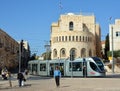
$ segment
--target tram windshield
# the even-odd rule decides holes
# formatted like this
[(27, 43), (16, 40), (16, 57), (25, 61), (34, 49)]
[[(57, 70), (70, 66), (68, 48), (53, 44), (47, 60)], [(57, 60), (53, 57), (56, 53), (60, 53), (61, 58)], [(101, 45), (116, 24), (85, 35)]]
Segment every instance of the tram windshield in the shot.
[(104, 70), (104, 66), (102, 61), (98, 58), (97, 57), (93, 57), (93, 59), (100, 69), (102, 72)]

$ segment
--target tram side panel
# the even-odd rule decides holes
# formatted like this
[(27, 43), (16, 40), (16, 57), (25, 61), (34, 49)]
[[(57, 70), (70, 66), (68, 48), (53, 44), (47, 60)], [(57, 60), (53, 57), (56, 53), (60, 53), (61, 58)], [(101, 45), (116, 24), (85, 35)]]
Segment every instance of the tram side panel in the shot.
[(31, 63), (28, 63), (28, 66), (29, 74), (32, 74), (32, 67)]
[(66, 76), (83, 76), (83, 62), (81, 61), (67, 61), (66, 64)]
[(41, 76), (48, 76), (48, 61), (40, 61), (39, 64), (38, 71), (39, 69), (38, 73), (39, 72), (38, 74)]
[(64, 76), (64, 71), (65, 65), (65, 61), (61, 61), (55, 60), (57, 61), (49, 61), (48, 66), (49, 70), (48, 74), (49, 72), (49, 76), (53, 76), (54, 75), (54, 71), (56, 67), (57, 66), (58, 66), (61, 72), (61, 75)]
[(30, 74), (37, 75), (38, 75), (38, 61), (32, 61), (30, 62), (29, 63), (29, 70)]

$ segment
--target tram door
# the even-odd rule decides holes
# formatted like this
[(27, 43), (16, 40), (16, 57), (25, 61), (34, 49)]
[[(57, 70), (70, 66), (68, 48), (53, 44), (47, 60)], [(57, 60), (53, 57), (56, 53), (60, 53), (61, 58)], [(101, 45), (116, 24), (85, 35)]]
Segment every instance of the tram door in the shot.
[(61, 63), (59, 65), (60, 72), (61, 70), (61, 75), (64, 76), (64, 65), (65, 64)]
[(49, 67), (50, 71), (51, 72), (49, 72), (51, 77), (52, 75), (53, 77), (54, 71), (54, 63), (50, 63), (50, 67), (49, 65), (50, 69)]
[(62, 63), (50, 63), (50, 69), (49, 67), (50, 71), (50, 76), (53, 76), (54, 75), (54, 71), (56, 67), (57, 66), (58, 66), (61, 72), (61, 75), (64, 75), (64, 64)]
[(87, 77), (87, 63), (85, 59), (83, 59), (83, 77)]

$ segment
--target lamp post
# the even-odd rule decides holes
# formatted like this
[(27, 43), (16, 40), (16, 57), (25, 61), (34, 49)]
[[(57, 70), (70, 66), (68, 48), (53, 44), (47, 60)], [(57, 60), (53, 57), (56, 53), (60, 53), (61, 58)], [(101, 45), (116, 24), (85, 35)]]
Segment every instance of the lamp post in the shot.
[(19, 74), (21, 71), (21, 64), (22, 58), (20, 57), (22, 57), (23, 45), (23, 40), (21, 40), (19, 46)]
[(21, 71), (21, 45), (19, 45), (19, 74)]
[(114, 53), (113, 52), (114, 48), (113, 45), (114, 47), (113, 42), (113, 25), (111, 28), (111, 34), (112, 46), (112, 73), (114, 73)]
[(73, 76), (73, 63), (75, 55), (75, 51), (73, 50), (70, 51), (70, 55), (71, 67), (71, 79)]

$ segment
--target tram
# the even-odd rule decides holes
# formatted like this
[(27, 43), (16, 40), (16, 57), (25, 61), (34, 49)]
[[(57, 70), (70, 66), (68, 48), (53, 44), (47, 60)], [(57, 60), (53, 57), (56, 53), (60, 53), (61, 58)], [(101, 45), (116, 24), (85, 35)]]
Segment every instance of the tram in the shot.
[(29, 61), (28, 65), (29, 73), (33, 75), (48, 76), (53, 76), (54, 70), (56, 66), (59, 66), (62, 76), (87, 76), (85, 77), (94, 76), (105, 76), (106, 74), (105, 67), (104, 69), (104, 64), (100, 58), (96, 57), (90, 57), (86, 58), (78, 58), (73, 61), (70, 61), (70, 59), (65, 59), (49, 60), (35, 60)]

